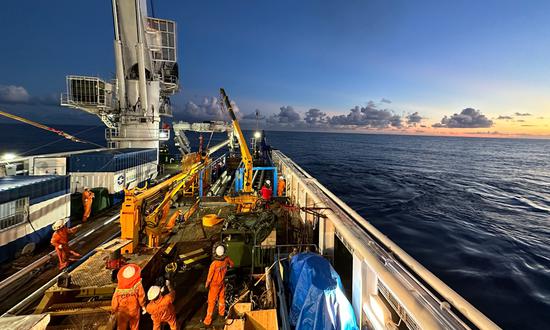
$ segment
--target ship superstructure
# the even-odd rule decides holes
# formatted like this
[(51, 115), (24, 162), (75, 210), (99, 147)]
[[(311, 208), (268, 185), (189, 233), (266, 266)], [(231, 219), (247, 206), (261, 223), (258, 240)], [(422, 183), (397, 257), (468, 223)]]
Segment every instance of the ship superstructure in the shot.
[(85, 111), (98, 116), (106, 126), (106, 138), (109, 148), (159, 148), (159, 141), (169, 140), (169, 130), (160, 127), (162, 117), (172, 117), (172, 111), (169, 97), (179, 90), (179, 75), (177, 59), (177, 27), (174, 21), (152, 17), (148, 17), (146, 2), (142, 0), (112, 0), (114, 32), (114, 48), (116, 71), (116, 78), (110, 82), (97, 77), (92, 77), (71, 75), (67, 77), (67, 92), (61, 97), (61, 105)]

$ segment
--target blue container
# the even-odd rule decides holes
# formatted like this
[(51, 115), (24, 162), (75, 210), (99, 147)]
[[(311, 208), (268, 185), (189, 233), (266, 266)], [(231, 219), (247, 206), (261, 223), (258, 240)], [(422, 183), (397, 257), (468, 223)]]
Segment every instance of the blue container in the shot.
[(21, 198), (29, 197), (29, 202), (31, 205), (56, 197), (69, 193), (70, 185), (69, 176), (49, 175), (43, 176), (9, 176), (0, 178), (0, 204)]
[(157, 149), (139, 148), (129, 148), (125, 149), (113, 149), (87, 153), (72, 155), (68, 157), (68, 166), (69, 172), (114, 172), (151, 162), (157, 161)]

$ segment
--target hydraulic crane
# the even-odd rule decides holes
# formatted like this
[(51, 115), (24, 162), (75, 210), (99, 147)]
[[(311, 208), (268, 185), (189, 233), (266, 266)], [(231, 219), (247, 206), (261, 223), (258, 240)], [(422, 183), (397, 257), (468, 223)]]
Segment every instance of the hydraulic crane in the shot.
[[(174, 226), (177, 218), (182, 213), (176, 212), (169, 219), (168, 217), (173, 198), (183, 190), (196, 183), (199, 172), (207, 166), (208, 162), (208, 157), (203, 157), (198, 154), (189, 154), (187, 159), (190, 160), (189, 165), (184, 167), (180, 173), (150, 188), (136, 188), (129, 190), (125, 190), (125, 199), (121, 209), (120, 224), (121, 222), (121, 239), (130, 242), (122, 248), (122, 253), (133, 253), (139, 243), (143, 226), (147, 237), (147, 243), (148, 247), (157, 247), (161, 245), (162, 238), (168, 234)], [(157, 201), (162, 198), (160, 202)]]
[(253, 181), (253, 159), (237, 119), (230, 101), (224, 89), (220, 87), (220, 95), (222, 99), (222, 106), (224, 106), (228, 112), (231, 118), (234, 132), (237, 137), (241, 154), (242, 161), (244, 169), (243, 180), (243, 189), (239, 196), (225, 196), (225, 200), (230, 203), (237, 204), (237, 212), (247, 212), (251, 211), (259, 198), (254, 193), (252, 185)]

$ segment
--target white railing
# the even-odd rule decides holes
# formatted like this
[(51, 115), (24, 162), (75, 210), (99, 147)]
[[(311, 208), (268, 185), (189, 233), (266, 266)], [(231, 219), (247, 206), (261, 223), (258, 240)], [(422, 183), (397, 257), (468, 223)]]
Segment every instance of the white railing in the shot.
[[(273, 159), (279, 170), (287, 179), (286, 190), (287, 196), (299, 206), (315, 207), (326, 217), (319, 219), (319, 246), (323, 254), (333, 255), (335, 237), (341, 240), (353, 257), (353, 291), (352, 304), (359, 320), (365, 317), (371, 321), (369, 317), (377, 313), (367, 313), (372, 310), (372, 297), (387, 294), (391, 295), (388, 300), (395, 302), (405, 314), (399, 315), (402, 319), (410, 321), (409, 326), (424, 329), (470, 329), (463, 320), (469, 321), (480, 329), (498, 329), (500, 328), (473, 306), (415, 260), (362, 217), (280, 151), (273, 151)], [(315, 221), (303, 211), (301, 214), (304, 221)], [(378, 329), (386, 327), (382, 320), (382, 325), (374, 327)], [(461, 315), (456, 314), (450, 307), (454, 307)]]

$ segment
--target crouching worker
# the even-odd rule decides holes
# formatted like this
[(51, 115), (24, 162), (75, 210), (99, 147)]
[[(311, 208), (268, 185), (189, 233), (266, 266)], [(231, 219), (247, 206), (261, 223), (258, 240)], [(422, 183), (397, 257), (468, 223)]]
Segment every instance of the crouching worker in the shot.
[(217, 301), (218, 303), (218, 314), (223, 317), (225, 316), (225, 276), (228, 269), (234, 267), (234, 263), (225, 253), (225, 246), (219, 244), (214, 251), (214, 260), (210, 266), (205, 287), (209, 288), (207, 314), (203, 322), (207, 326), (211, 326), (214, 309)]
[(111, 306), (112, 311), (116, 317), (118, 330), (125, 330), (129, 328), (131, 330), (138, 330), (141, 310), (145, 313), (145, 294), (141, 280), (141, 270), (139, 266), (135, 264), (127, 264), (120, 269), (117, 276), (118, 284), (112, 299)]
[(148, 290), (147, 297), (149, 301), (150, 301), (145, 310), (150, 314), (153, 321), (153, 330), (160, 330), (162, 323), (167, 323), (170, 327), (171, 330), (177, 330), (176, 321), (176, 316), (173, 304), (175, 297), (175, 292), (167, 279), (166, 281), (166, 285), (169, 291), (167, 295), (162, 295), (165, 287), (153, 286)]
[(50, 242), (55, 249), (59, 260), (59, 269), (61, 270), (67, 267), (71, 261), (77, 261), (81, 256), (80, 254), (70, 249), (69, 244), (69, 236), (77, 232), (79, 227), (68, 228), (64, 219), (62, 219), (55, 222), (52, 226), (52, 228), (54, 231)]

